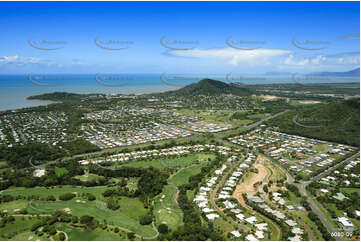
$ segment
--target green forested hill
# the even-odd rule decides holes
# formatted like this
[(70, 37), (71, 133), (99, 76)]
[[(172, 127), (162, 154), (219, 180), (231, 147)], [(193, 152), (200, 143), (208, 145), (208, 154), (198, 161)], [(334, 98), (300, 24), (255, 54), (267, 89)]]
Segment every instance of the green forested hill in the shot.
[(210, 79), (204, 79), (196, 83), (194, 83), (186, 86), (178, 90), (174, 91), (169, 91), (161, 94), (166, 95), (180, 95), (178, 96), (187, 95), (214, 95), (227, 94), (231, 94), (239, 96), (245, 96), (250, 95), (252, 94), (250, 90), (244, 87), (237, 86), (236, 84), (228, 84), (224, 82)]
[(309, 107), (305, 107), (290, 111), (285, 114), (268, 121), (267, 124), (275, 127), (279, 127), (281, 132), (299, 135), (325, 140), (357, 146), (360, 146), (360, 99), (346, 100), (348, 101), (337, 102)]
[(55, 92), (53, 93), (49, 93), (38, 95), (28, 97), (29, 100), (35, 99), (38, 100), (43, 100), (58, 101), (77, 100), (82, 99), (80, 98), (86, 97), (86, 95), (80, 94), (71, 93), (63, 92)]

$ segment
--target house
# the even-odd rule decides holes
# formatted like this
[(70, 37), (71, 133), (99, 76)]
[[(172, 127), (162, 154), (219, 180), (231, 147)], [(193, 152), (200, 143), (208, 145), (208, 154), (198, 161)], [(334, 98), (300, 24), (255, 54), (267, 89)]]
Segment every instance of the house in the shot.
[(325, 194), (329, 192), (327, 189), (320, 189), (320, 192)]
[(293, 227), (295, 228), (292, 228), (292, 233), (298, 235), (299, 234), (303, 234), (304, 231), (301, 229), (297, 227)]
[(241, 235), (238, 231), (231, 231), (230, 233), (234, 236), (238, 238), (242, 236)]
[(239, 209), (231, 209), (230, 211), (237, 214), (241, 213), (241, 210)]
[(264, 232), (262, 231), (256, 231), (255, 234), (258, 239), (263, 239), (264, 237)]
[(297, 223), (295, 221), (291, 220), (286, 220), (285, 223), (290, 226), (293, 227), (297, 225)]
[(348, 198), (341, 193), (338, 193), (334, 196), (332, 197), (340, 201), (343, 201), (345, 199), (346, 199)]
[(208, 208), (204, 208), (202, 211), (205, 213), (213, 212), (215, 210)]
[(244, 220), (251, 224), (254, 224), (257, 220), (255, 216), (252, 216)]
[(259, 241), (254, 235), (250, 234), (246, 236), (246, 240), (251, 241)]
[(338, 217), (337, 220), (342, 226), (344, 230), (346, 230), (350, 231), (354, 230), (354, 226), (353, 225), (349, 220), (347, 217)]
[(290, 241), (301, 241), (302, 239), (300, 235), (297, 235), (291, 238), (290, 237)]
[(243, 221), (245, 217), (243, 214), (240, 213), (235, 216), (240, 220)]
[(36, 169), (35, 171), (34, 169), (33, 176), (36, 177), (40, 177), (45, 175), (45, 169)]
[(236, 207), (236, 204), (233, 203), (227, 200), (228, 201), (223, 202), (225, 206), (227, 209), (231, 209)]
[(259, 230), (263, 231), (267, 230), (268, 226), (268, 224), (266, 223), (261, 223), (253, 225)]
[(210, 220), (214, 220), (214, 219), (219, 217), (219, 215), (217, 214), (207, 214), (206, 217)]

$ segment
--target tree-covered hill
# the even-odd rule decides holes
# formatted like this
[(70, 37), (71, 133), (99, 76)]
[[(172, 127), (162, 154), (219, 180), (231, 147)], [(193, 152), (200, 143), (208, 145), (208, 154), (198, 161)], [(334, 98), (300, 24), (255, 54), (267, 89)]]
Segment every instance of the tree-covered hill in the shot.
[(159, 95), (169, 95), (182, 96), (193, 95), (191, 96), (200, 95), (212, 95), (231, 94), (239, 96), (247, 96), (252, 94), (250, 90), (247, 88), (238, 86), (237, 84), (230, 84), (220, 81), (209, 79), (204, 79), (196, 83), (194, 83), (186, 86), (178, 90), (165, 92)]
[(39, 95), (31, 96), (27, 98), (30, 100), (42, 100), (59, 101), (80, 100), (80, 99), (85, 97), (89, 95), (71, 93), (63, 92), (54, 92), (52, 93), (47, 93)]
[(303, 107), (286, 113), (266, 122), (270, 126), (279, 127), (280, 131), (292, 134), (304, 136), (341, 143), (357, 146), (360, 146), (360, 99), (353, 99), (340, 102), (335, 102), (327, 104), (318, 105), (311, 107)]

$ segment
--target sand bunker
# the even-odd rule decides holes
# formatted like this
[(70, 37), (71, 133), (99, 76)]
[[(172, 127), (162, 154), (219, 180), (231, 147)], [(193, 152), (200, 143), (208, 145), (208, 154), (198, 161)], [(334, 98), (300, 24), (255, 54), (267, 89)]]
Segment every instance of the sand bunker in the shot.
[(71, 209), (69, 208), (65, 208), (63, 209), (66, 213), (71, 214)]

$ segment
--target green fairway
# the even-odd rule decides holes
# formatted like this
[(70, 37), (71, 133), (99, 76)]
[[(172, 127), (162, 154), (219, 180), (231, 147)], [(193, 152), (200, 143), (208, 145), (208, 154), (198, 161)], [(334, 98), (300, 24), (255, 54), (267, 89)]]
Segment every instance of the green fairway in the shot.
[(153, 167), (158, 169), (175, 168), (181, 168), (186, 167), (192, 164), (198, 159), (198, 155), (196, 154), (192, 154), (182, 157), (169, 158), (144, 161), (138, 161), (132, 162), (122, 165), (122, 166), (138, 168), (147, 168), (152, 166)]
[(38, 238), (32, 234), (34, 233), (27, 232), (35, 222), (39, 221), (38, 219), (34, 218), (30, 220), (27, 218), (15, 217), (15, 221), (12, 223), (7, 223), (5, 227), (0, 228), (0, 240), (28, 240), (29, 235), (30, 236), (34, 236), (35, 240), (36, 239)]
[(207, 160), (209, 158), (213, 159), (215, 155), (211, 154), (206, 154), (200, 153), (202, 154), (192, 154), (180, 157), (170, 158), (159, 159), (144, 161), (140, 161), (130, 162), (121, 166), (131, 167), (138, 168), (147, 168), (152, 166), (153, 167), (158, 169), (175, 168), (182, 168), (187, 167), (193, 164), (198, 161), (202, 162)]
[(120, 230), (120, 232), (119, 233), (115, 233), (111, 231), (105, 231), (99, 228), (97, 228), (94, 230), (89, 230), (78, 228), (74, 228), (67, 224), (57, 224), (57, 229), (66, 232), (69, 237), (69, 240), (74, 241), (109, 241), (126, 240), (126, 234)]
[(73, 178), (79, 179), (79, 180), (84, 182), (89, 181), (98, 181), (100, 177), (101, 178), (105, 178), (102, 176), (97, 175), (95, 174), (87, 173), (85, 174), (80, 176), (76, 176)]
[(55, 173), (57, 177), (60, 177), (68, 173), (68, 170), (65, 168), (63, 168), (55, 167)]
[(95, 217), (98, 221), (102, 222), (106, 220), (108, 224), (124, 228), (134, 232), (142, 236), (149, 237), (153, 236), (157, 233), (153, 229), (151, 225), (144, 226), (140, 225), (139, 220), (138, 221), (139, 216), (145, 215), (147, 211), (143, 206), (143, 204), (136, 198), (132, 198), (122, 197), (120, 203), (120, 209), (115, 211), (110, 210), (103, 206), (97, 206), (97, 202), (85, 202), (87, 203), (76, 202), (75, 200), (63, 202), (63, 201), (50, 202), (40, 201), (33, 201), (30, 205), (29, 203), (28, 212), (32, 214), (45, 214), (60, 209), (66, 211), (70, 211), (72, 215), (80, 216), (87, 215)]
[(18, 187), (14, 188), (10, 188), (6, 190), (1, 194), (6, 195), (8, 194), (14, 196), (21, 195), (26, 196), (37, 195), (40, 197), (46, 197), (50, 195), (53, 195), (57, 197), (62, 194), (67, 193), (71, 193), (76, 192), (77, 194), (86, 193), (91, 193), (95, 195), (96, 197), (100, 197), (103, 192), (108, 189), (108, 188), (104, 186), (94, 187), (79, 187), (65, 186), (61, 186), (63, 187), (48, 188), (48, 189), (44, 187), (26, 188), (20, 188)]
[(0, 204), (0, 212), (5, 212), (5, 211), (9, 214), (13, 214), (22, 209), (26, 209), (28, 205), (28, 201), (26, 200), (14, 200), (14, 201), (3, 203)]
[(201, 168), (206, 164), (204, 162), (203, 164), (191, 166), (183, 169), (178, 172), (168, 180), (170, 182), (168, 183), (174, 184), (178, 186), (181, 185), (186, 184), (189, 182), (189, 178), (192, 176), (197, 174), (201, 172)]
[(163, 223), (167, 224), (170, 229), (175, 229), (179, 226), (183, 224), (183, 215), (182, 211), (176, 203), (174, 199), (174, 197), (176, 193), (176, 188), (173, 186), (165, 186), (161, 194), (160, 194), (155, 198), (154, 203), (154, 213), (156, 220), (156, 224), (158, 225), (162, 223)]

